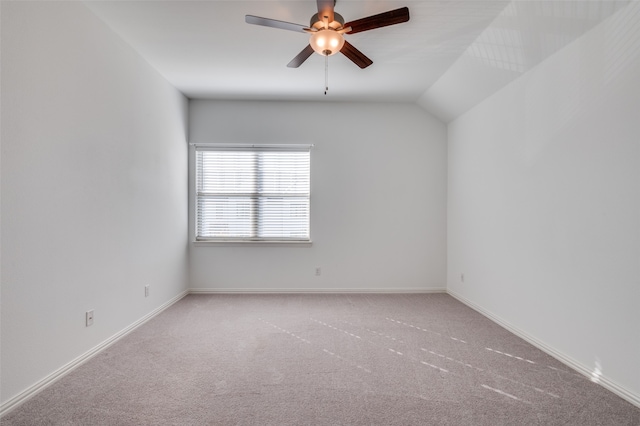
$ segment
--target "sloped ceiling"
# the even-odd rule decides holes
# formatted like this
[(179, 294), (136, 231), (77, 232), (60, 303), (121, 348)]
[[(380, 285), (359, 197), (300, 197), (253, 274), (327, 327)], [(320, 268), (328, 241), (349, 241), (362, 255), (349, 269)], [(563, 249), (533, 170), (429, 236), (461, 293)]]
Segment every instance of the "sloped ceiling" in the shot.
[(326, 71), (324, 58), (314, 54), (299, 68), (287, 68), (286, 64), (308, 44), (308, 36), (300, 33), (246, 24), (243, 17), (248, 14), (306, 25), (317, 10), (314, 0), (282, 1), (183, 1), (145, 0), (141, 1), (85, 1), (86, 5), (137, 51), (173, 85), (190, 98), (273, 100), (415, 102), (445, 122), (449, 122), (628, 4), (630, 0), (490, 0), (338, 0), (334, 9), (348, 21), (407, 6), (411, 17), (409, 22), (346, 36), (347, 40), (374, 61), (373, 65), (363, 70), (340, 54), (330, 57), (328, 63), (329, 93), (324, 94)]

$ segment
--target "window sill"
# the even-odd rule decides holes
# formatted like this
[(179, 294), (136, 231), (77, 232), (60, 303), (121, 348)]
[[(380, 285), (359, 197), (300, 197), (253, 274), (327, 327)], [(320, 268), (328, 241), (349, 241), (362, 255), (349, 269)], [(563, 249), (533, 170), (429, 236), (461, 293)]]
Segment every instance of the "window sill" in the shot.
[(274, 247), (312, 247), (312, 240), (306, 241), (236, 241), (228, 240), (226, 241), (222, 240), (220, 241), (192, 241), (193, 246), (251, 246)]

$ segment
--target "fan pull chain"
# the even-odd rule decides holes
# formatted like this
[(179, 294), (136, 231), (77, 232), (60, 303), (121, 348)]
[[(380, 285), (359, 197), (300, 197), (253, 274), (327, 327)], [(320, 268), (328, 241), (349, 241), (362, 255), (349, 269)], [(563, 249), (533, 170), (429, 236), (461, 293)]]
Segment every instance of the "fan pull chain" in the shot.
[(328, 55), (325, 55), (325, 88), (324, 95), (327, 95), (328, 87)]

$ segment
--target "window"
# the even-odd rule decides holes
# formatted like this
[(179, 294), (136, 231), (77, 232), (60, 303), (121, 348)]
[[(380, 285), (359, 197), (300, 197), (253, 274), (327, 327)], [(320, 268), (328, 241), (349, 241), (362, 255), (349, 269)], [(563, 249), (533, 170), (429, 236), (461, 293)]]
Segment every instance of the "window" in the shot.
[(196, 145), (196, 241), (238, 241), (309, 242), (310, 192), (310, 146), (291, 145), (277, 146), (214, 146)]

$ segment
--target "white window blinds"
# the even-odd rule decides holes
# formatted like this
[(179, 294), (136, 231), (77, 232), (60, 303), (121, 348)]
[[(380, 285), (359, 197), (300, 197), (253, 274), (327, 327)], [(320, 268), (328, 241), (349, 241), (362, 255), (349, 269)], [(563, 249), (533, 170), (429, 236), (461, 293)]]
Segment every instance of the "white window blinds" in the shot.
[(309, 241), (310, 185), (310, 150), (308, 146), (272, 147), (208, 147), (196, 146), (196, 241)]

